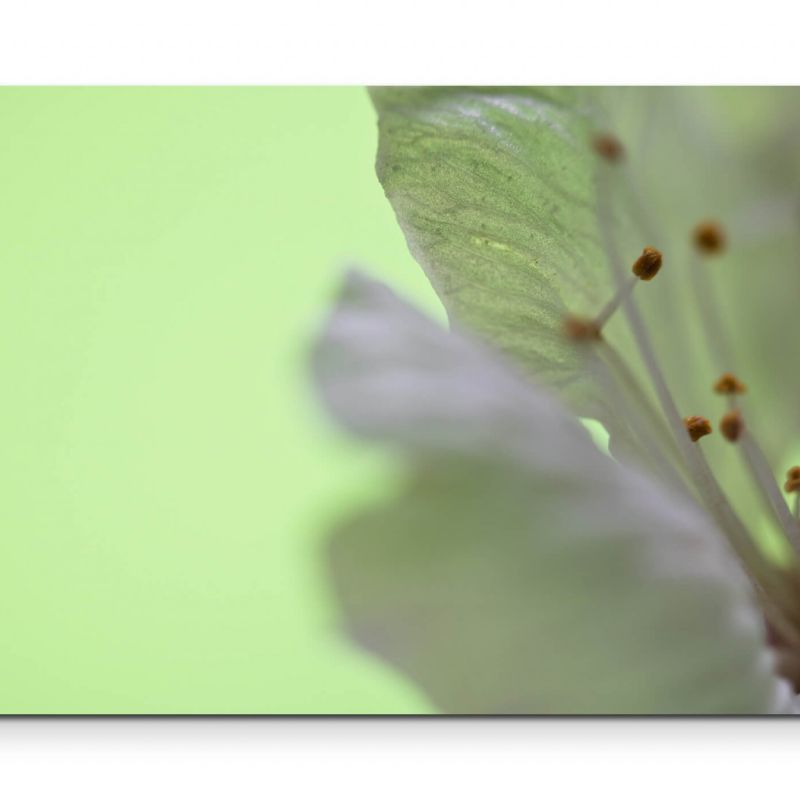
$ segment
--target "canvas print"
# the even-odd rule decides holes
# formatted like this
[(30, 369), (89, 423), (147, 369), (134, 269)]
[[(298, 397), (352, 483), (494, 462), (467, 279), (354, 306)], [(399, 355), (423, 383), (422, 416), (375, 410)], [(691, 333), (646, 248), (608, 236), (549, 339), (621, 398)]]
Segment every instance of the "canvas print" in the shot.
[(2, 89), (3, 405), (0, 714), (576, 715), (791, 715), (800, 708), (800, 340), (794, 330), (800, 298), (800, 94), (792, 87), (351, 87)]

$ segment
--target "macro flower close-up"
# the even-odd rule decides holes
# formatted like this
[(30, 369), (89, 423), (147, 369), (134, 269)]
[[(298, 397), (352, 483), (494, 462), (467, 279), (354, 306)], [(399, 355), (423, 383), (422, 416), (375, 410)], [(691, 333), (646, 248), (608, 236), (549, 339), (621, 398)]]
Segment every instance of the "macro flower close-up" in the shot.
[(800, 125), (800, 95), (791, 88), (454, 88), (371, 89), (379, 130), (377, 174), (411, 251), (445, 308), (447, 325), (426, 315), (381, 281), (379, 263), (352, 269), (313, 350), (313, 374), (321, 401), (347, 431), (396, 453), (403, 471), (395, 493), (343, 518), (330, 534), (326, 564), (350, 638), (416, 683), (440, 712), (459, 714), (793, 714), (800, 684), (800, 342), (794, 329), (800, 297), (800, 163), (795, 142)]

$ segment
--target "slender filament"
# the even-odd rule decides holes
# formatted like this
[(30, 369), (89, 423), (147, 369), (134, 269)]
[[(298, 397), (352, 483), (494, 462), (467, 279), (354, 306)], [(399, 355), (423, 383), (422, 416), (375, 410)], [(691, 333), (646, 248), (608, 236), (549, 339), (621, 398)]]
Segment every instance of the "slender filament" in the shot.
[[(657, 472), (665, 482), (684, 496), (691, 496), (691, 491), (679, 468), (670, 457), (676, 452), (671, 436), (644, 393), (638, 385), (620, 356), (609, 343), (603, 339), (593, 351), (593, 357), (590, 366), (605, 395), (613, 405), (623, 438), (613, 437), (611, 442), (625, 448), (624, 436), (634, 440), (638, 446), (633, 457), (645, 462)], [(654, 426), (652, 419), (653, 415), (659, 420)], [(616, 447), (611, 454), (616, 456)], [(683, 466), (678, 457), (677, 464)]]
[(729, 372), (734, 371), (734, 358), (727, 333), (720, 312), (716, 294), (711, 284), (708, 273), (711, 265), (694, 254), (690, 262), (690, 277), (693, 288), (692, 294), (695, 299), (700, 317), (704, 330), (704, 338), (716, 372)]
[(739, 445), (746, 465), (768, 505), (772, 510), (785, 536), (796, 552), (800, 553), (800, 529), (796, 518), (792, 513), (759, 444), (746, 427), (739, 440)]
[(594, 321), (598, 328), (602, 328), (622, 303), (632, 292), (639, 280), (637, 276), (631, 275), (619, 288), (605, 306), (596, 317)]

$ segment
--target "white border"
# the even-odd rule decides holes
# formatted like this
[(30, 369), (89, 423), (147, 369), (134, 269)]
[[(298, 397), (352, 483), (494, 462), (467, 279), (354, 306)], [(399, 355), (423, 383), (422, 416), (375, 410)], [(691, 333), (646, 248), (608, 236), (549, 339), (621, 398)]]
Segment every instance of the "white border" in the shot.
[(800, 726), (792, 720), (473, 720), (431, 719), (424, 720), (174, 719), (152, 720), (7, 720), (0, 723), (0, 785), (6, 797), (22, 800), (29, 798), (136, 798), (332, 798), (398, 800), (430, 798), (623, 798), (718, 798), (735, 789), (735, 796), (764, 797), (771, 791), (791, 797), (800, 735)]
[(136, 3), (101, 0), (27, 0), (0, 5), (0, 83), (147, 83), (235, 84), (248, 83), (479, 83), (642, 83), (797, 83), (800, 79), (800, 60), (796, 58), (797, 7), (777, 0), (763, 0), (752, 6), (681, 0), (652, 4), (637, 0), (402, 0), (340, 0), (336, 2), (237, 0), (215, 3), (202, 0), (140, 0)]

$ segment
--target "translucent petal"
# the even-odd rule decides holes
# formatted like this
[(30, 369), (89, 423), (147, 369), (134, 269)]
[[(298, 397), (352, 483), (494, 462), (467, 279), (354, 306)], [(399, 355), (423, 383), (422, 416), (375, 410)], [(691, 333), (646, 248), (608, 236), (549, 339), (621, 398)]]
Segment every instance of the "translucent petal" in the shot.
[(609, 297), (611, 282), (597, 230), (592, 153), (589, 146), (590, 127), (586, 118), (577, 113), (573, 94), (541, 90), (479, 89), (376, 89), (371, 92), (379, 114), (378, 174), (414, 255), (426, 272), (452, 318), (466, 324), (514, 356), (546, 382), (577, 398), (586, 392), (581, 359), (561, 331), (565, 313), (594, 314)]
[[(644, 245), (655, 245), (665, 253), (665, 266), (657, 280), (635, 292), (681, 414), (721, 415), (725, 408), (709, 389), (717, 375), (728, 368), (739, 371), (752, 388), (748, 417), (778, 471), (787, 452), (800, 446), (800, 421), (795, 400), (800, 392), (800, 338), (787, 334), (800, 294), (799, 152), (795, 146), (800, 116), (797, 90), (752, 88), (690, 88), (531, 89), (501, 88), (378, 89), (371, 92), (379, 115), (378, 173), (410, 245), (451, 315), (514, 356), (540, 380), (557, 389), (579, 414), (600, 419), (611, 432), (612, 453), (645, 464), (648, 450), (629, 435), (615, 402), (586, 370), (586, 363), (561, 333), (561, 321), (566, 311), (592, 316), (614, 292), (599, 226), (597, 206), (611, 204), (621, 254), (632, 262)], [(705, 443), (719, 476), (750, 525), (760, 517), (759, 505), (727, 443), (714, 436)], [(730, 234), (726, 254), (699, 265), (691, 249), (690, 232), (697, 222), (708, 217), (720, 219)], [(610, 130), (625, 143), (626, 159), (609, 171), (613, 191), (598, 194), (597, 173), (605, 167), (590, 146), (593, 133)], [(710, 337), (699, 315), (697, 268), (705, 271), (726, 328)], [(606, 332), (647, 391), (647, 380), (622, 319), (614, 319)], [(733, 365), (718, 363), (709, 340), (724, 337), (737, 358)]]

